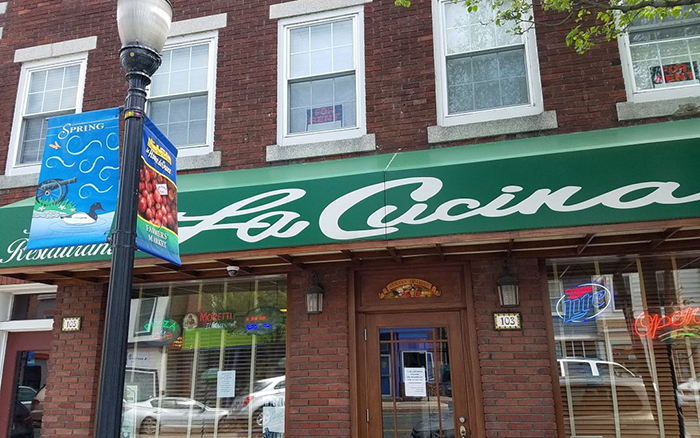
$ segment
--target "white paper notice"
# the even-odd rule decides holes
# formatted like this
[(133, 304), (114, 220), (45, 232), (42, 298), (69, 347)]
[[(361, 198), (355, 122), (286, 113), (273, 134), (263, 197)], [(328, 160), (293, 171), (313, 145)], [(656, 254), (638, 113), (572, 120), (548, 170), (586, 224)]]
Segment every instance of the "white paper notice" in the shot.
[(268, 433), (279, 433), (284, 434), (285, 407), (274, 407), (264, 406), (263, 409), (263, 432), (265, 432), (266, 428)]
[(425, 368), (404, 368), (405, 396), (412, 397), (426, 397), (427, 395)]
[(218, 371), (217, 378), (217, 398), (228, 398), (235, 397), (235, 382), (236, 370), (230, 371)]

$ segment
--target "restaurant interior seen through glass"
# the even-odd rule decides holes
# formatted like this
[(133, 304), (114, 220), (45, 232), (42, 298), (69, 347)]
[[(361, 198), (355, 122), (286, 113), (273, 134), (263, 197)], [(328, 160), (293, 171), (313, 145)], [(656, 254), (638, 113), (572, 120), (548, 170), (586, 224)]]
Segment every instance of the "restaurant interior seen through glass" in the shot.
[(152, 286), (136, 289), (131, 303), (129, 339), (126, 369), (122, 435), (132, 437), (253, 437), (284, 438), (286, 334), (286, 279), (282, 277), (265, 277), (251, 280)]
[(700, 436), (700, 288), (700, 256), (671, 257), (588, 259), (553, 260), (548, 262), (549, 289), (553, 316), (553, 329), (558, 367), (564, 425), (567, 437), (679, 437), (684, 438)]

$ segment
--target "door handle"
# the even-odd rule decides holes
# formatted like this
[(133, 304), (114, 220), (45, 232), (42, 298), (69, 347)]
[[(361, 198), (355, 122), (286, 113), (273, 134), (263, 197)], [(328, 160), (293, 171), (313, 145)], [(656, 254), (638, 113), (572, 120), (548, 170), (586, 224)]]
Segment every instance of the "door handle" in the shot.
[(465, 426), (463, 425), (461, 426), (460, 427), (460, 435), (462, 438), (466, 438), (467, 434), (467, 431)]

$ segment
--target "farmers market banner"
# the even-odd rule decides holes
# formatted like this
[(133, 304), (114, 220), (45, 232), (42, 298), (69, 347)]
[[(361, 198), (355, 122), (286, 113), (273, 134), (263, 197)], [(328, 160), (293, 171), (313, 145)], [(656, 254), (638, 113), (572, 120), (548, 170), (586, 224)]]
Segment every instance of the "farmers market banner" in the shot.
[(34, 249), (105, 243), (110, 232), (117, 201), (119, 166), (119, 108), (109, 109), (49, 118), (41, 170), (35, 198), (27, 249)]
[[(438, 149), (246, 170), (179, 175), (178, 180), (178, 227), (181, 255), (186, 255), (371, 240), (389, 240), (419, 237), (691, 218), (700, 218), (700, 179), (697, 171), (700, 160), (700, 119), (657, 124)], [(107, 245), (82, 245), (44, 250), (27, 250), (26, 243), (33, 202), (24, 201), (0, 208), (3, 231), (0, 235), (0, 269), (30, 265), (56, 264), (109, 259), (110, 249)]]
[(180, 265), (177, 219), (177, 196), (176, 167), (177, 149), (147, 116), (143, 131), (143, 138), (139, 174), (139, 190), (136, 238), (137, 248), (147, 253), (171, 262)]

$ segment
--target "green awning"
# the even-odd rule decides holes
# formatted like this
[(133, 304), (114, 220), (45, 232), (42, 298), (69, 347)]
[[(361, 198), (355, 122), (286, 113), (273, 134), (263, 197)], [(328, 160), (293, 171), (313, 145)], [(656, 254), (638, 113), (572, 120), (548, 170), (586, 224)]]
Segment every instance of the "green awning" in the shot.
[[(399, 239), (433, 236), (676, 219), (700, 217), (700, 180), (697, 169), (700, 161), (700, 119), (522, 139), (465, 146), (245, 170), (179, 175), (180, 240), (182, 256), (188, 255), (373, 240)], [(94, 261), (109, 259), (108, 244), (26, 251), (25, 243), (32, 212), (33, 198), (0, 208), (3, 231), (0, 235), (0, 268)]]

